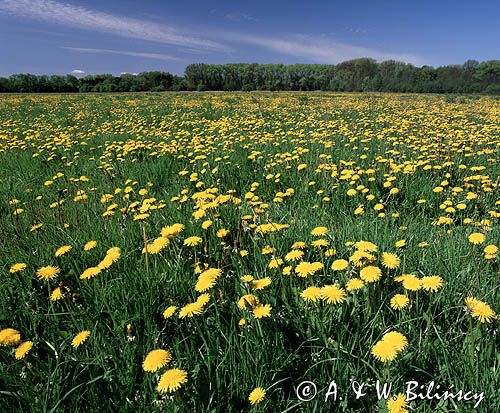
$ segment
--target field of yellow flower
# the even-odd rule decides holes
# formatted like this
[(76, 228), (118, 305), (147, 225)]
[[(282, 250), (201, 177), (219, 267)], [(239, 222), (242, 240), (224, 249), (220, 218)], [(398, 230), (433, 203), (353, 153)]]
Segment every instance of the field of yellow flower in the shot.
[[(201, 94), (65, 95), (0, 95), (0, 255), (0, 411), (315, 412), (500, 412), (499, 245), (500, 99), (482, 97), (406, 95), (265, 93)], [(445, 389), (484, 392), (484, 398), (474, 411), (474, 401), (454, 398), (410, 399), (405, 391), (408, 380), (426, 384), (434, 380)], [(378, 400), (376, 381), (392, 383), (389, 398)], [(313, 381), (318, 396), (297, 392), (303, 381)], [(352, 382), (365, 383), (365, 395), (356, 399)], [(334, 379), (339, 397), (324, 399)]]

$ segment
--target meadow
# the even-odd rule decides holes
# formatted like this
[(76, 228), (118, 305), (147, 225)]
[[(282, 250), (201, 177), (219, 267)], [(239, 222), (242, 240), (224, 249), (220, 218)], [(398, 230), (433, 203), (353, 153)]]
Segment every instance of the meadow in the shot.
[[(163, 412), (500, 412), (500, 285), (499, 246), (500, 99), (489, 97), (392, 94), (287, 93), (171, 93), (166, 94), (0, 95), (0, 412), (118, 411)], [(456, 397), (408, 400), (407, 381), (440, 383), (442, 391), (484, 393), (484, 401), (464, 400)], [(393, 384), (386, 400), (377, 396), (377, 381)], [(356, 399), (353, 382), (364, 383), (364, 395)]]

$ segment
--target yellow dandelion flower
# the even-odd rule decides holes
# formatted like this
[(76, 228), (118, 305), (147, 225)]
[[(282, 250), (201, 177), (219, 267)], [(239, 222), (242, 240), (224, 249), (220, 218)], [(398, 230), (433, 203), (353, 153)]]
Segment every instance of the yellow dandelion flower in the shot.
[(373, 347), (371, 351), (372, 355), (378, 360), (384, 362), (390, 361), (394, 360), (397, 356), (398, 352), (392, 344), (387, 341), (381, 340), (376, 343)]
[(315, 274), (315, 273), (323, 268), (323, 264), (319, 262), (313, 262), (313, 263), (302, 261), (304, 262), (301, 262), (296, 266), (295, 271), (299, 277), (307, 277), (307, 276)]
[(33, 346), (33, 342), (31, 341), (25, 341), (18, 346), (15, 351), (15, 359), (19, 360), (24, 358), (27, 354), (32, 348)]
[(186, 238), (183, 243), (186, 246), (196, 246), (202, 243), (202, 238), (197, 236), (193, 236)]
[(341, 259), (336, 259), (331, 265), (331, 269), (335, 271), (340, 271), (344, 270), (348, 267), (349, 263), (347, 260)]
[(426, 291), (431, 291), (435, 292), (444, 285), (444, 283), (443, 279), (439, 276), (425, 276), (420, 279), (422, 288)]
[(272, 254), (276, 252), (276, 250), (275, 248), (268, 245), (266, 245), (262, 250), (262, 254), (265, 255), (267, 255)]
[(329, 304), (338, 304), (344, 301), (346, 297), (346, 293), (345, 290), (335, 285), (326, 285), (321, 288), (321, 298)]
[(316, 227), (311, 231), (311, 235), (317, 237), (326, 235), (328, 232), (328, 228), (323, 226), (318, 226), (320, 227)]
[(403, 351), (406, 347), (408, 345), (408, 341), (407, 339), (403, 334), (396, 331), (392, 331), (387, 333), (382, 337), (382, 340), (386, 340), (392, 343), (397, 350), (398, 351)]
[(298, 250), (293, 250), (287, 254), (286, 253), (285, 260), (286, 261), (297, 261), (301, 259), (303, 257), (304, 253), (303, 251), (296, 249)]
[(27, 266), (27, 264), (23, 263), (16, 263), (12, 265), (9, 270), (10, 273), (17, 273), (23, 271)]
[(72, 246), (68, 245), (64, 245), (66, 246), (62, 246), (56, 250), (55, 255), (57, 257), (61, 256), (69, 252), (72, 248)]
[(364, 207), (361, 205), (357, 207), (354, 211), (354, 215), (358, 216), (359, 215), (363, 215), (364, 213)]
[(216, 236), (219, 238), (223, 238), (228, 235), (230, 231), (226, 229), (221, 229), (216, 232)]
[(32, 232), (36, 231), (44, 225), (43, 223), (39, 223), (34, 225), (30, 228), (30, 232)]
[(264, 289), (272, 283), (271, 278), (269, 277), (265, 277), (265, 278), (252, 281), (252, 289), (255, 290), (262, 290)]
[(84, 330), (75, 335), (71, 343), (72, 347), (76, 349), (77, 348), (85, 342), (91, 333), (89, 330)]
[(354, 279), (350, 279), (346, 284), (346, 289), (349, 291), (355, 291), (360, 289), (364, 287), (364, 281), (358, 278), (352, 278)]
[(396, 294), (391, 298), (390, 303), (391, 308), (395, 309), (396, 310), (400, 310), (406, 307), (409, 303), (409, 299), (406, 295), (402, 294)]
[(160, 393), (171, 393), (176, 391), (184, 384), (188, 381), (187, 372), (183, 370), (177, 368), (173, 368), (166, 371), (161, 376), (158, 384), (157, 389)]
[(400, 352), (404, 350), (408, 344), (407, 338), (402, 334), (396, 331), (391, 331), (393, 332), (386, 333), (379, 342), (376, 343), (371, 352), (374, 357), (379, 360), (383, 362), (390, 361), (394, 360)]
[(162, 237), (171, 238), (179, 234), (183, 231), (185, 227), (183, 224), (177, 223), (163, 228), (162, 227), (161, 234)]
[(361, 269), (360, 273), (360, 277), (363, 281), (368, 282), (375, 282), (379, 280), (380, 280), (382, 274), (380, 268), (375, 266), (368, 266)]
[(295, 242), (292, 246), (291, 249), (294, 250), (298, 249), (302, 249), (306, 247), (306, 243), (305, 242), (297, 241), (299, 242)]
[(498, 252), (498, 248), (496, 245), (492, 244), (489, 244), (491, 245), (486, 246), (483, 251), (486, 255), (496, 255)]
[(56, 301), (60, 300), (64, 298), (64, 295), (60, 287), (58, 287), (52, 291), (50, 298), (51, 301)]
[(398, 240), (395, 244), (395, 247), (398, 248), (402, 248), (406, 247), (406, 242), (403, 238), (402, 240)]
[(194, 217), (197, 221), (198, 220), (206, 216), (206, 211), (203, 209), (198, 209), (192, 213), (193, 219)]
[(153, 254), (157, 254), (170, 244), (170, 240), (168, 238), (159, 236), (161, 237), (156, 238), (156, 239), (151, 243), (144, 248), (142, 252), (145, 253), (147, 248), (147, 252)]
[(210, 296), (208, 293), (204, 293), (204, 294), (199, 295), (196, 301), (198, 303), (203, 306), (205, 306), (210, 300)]
[(336, 254), (336, 250), (331, 248), (325, 251), (325, 256), (328, 257), (332, 256)]
[(270, 317), (270, 314), (272, 309), (271, 305), (267, 304), (263, 305), (264, 304), (259, 304), (253, 309), (253, 313), (254, 317), (258, 319), (266, 317)]
[(21, 336), (18, 330), (11, 328), (6, 328), (1, 330), (0, 331), (0, 346), (11, 346), (16, 345), (20, 342)]
[(382, 255), (382, 257), (381, 261), (383, 266), (389, 269), (394, 269), (398, 268), (400, 264), (400, 260), (398, 256), (396, 254), (384, 252)]
[(490, 323), (493, 319), (497, 318), (496, 314), (488, 304), (482, 301), (472, 297), (466, 297), (465, 302), (473, 317), (478, 318), (481, 323)]
[(485, 242), (486, 238), (484, 234), (480, 233), (472, 233), (468, 238), (469, 242), (475, 245), (481, 244)]
[(182, 319), (187, 317), (190, 318), (194, 316), (194, 315), (198, 315), (202, 313), (205, 305), (208, 303), (207, 299), (209, 300), (209, 294), (203, 294), (198, 297), (197, 301), (190, 303), (186, 305), (180, 310), (179, 314), (179, 318)]
[(101, 271), (102, 270), (98, 267), (91, 267), (87, 269), (80, 275), (80, 279), (89, 279), (94, 277), (98, 275)]
[(213, 222), (210, 220), (205, 220), (201, 225), (202, 229), (206, 230), (207, 229), (211, 226), (212, 226)]
[(13, 213), (13, 215), (19, 215), (24, 212), (24, 209), (20, 208), (17, 208)]
[[(101, 262), (98, 263), (97, 267), (99, 270), (103, 270), (109, 268), (113, 263), (113, 258), (107, 255), (104, 258)], [(96, 267), (92, 267), (92, 270), (95, 271), (94, 268)], [(95, 274), (91, 276), (94, 276), (98, 274), (98, 273)], [(81, 279), (82, 277), (83, 273), (80, 277)], [(91, 278), (90, 276), (87, 278)]]
[(241, 309), (250, 308), (254, 307), (258, 305), (260, 301), (259, 300), (255, 295), (251, 294), (246, 294), (240, 298), (237, 304), (238, 308)]
[(413, 291), (417, 291), (421, 289), (422, 287), (422, 282), (419, 278), (412, 274), (407, 274), (403, 276), (402, 281), (403, 286), (406, 290)]
[(199, 275), (198, 280), (194, 289), (198, 292), (203, 292), (213, 287), (217, 279), (221, 274), (222, 270), (214, 268), (211, 268), (204, 271)]
[(401, 393), (400, 393), (387, 400), (387, 405), (388, 413), (408, 413), (409, 411), (409, 406), (406, 400), (405, 394)]
[(97, 241), (93, 240), (91, 240), (86, 243), (83, 248), (85, 252), (86, 251), (89, 251), (93, 249), (97, 246)]
[(265, 389), (261, 387), (256, 387), (258, 388), (253, 389), (248, 398), (249, 401), (251, 405), (254, 405), (260, 403), (264, 400), (266, 393)]
[(371, 242), (365, 241), (359, 241), (354, 244), (356, 248), (357, 249), (361, 251), (370, 252), (376, 252), (378, 248), (377, 247), (376, 245)]
[(170, 306), (165, 310), (164, 310), (163, 314), (163, 318), (166, 319), (170, 318), (175, 312), (177, 308), (176, 306)]
[(355, 266), (360, 267), (364, 265), (366, 263), (370, 263), (374, 261), (375, 261), (375, 259), (374, 255), (366, 251), (361, 250), (357, 250), (349, 257), (349, 261), (352, 262)]
[(144, 371), (149, 372), (154, 372), (165, 366), (165, 365), (171, 361), (172, 357), (171, 353), (167, 350), (161, 349), (156, 349), (149, 352), (143, 362), (142, 366)]
[(117, 261), (120, 257), (121, 255), (121, 251), (119, 247), (110, 247), (112, 248), (108, 249), (106, 253), (106, 257), (110, 259), (113, 263)]
[(59, 274), (60, 270), (58, 267), (52, 266), (45, 266), (37, 270), (36, 275), (41, 279), (46, 281), (50, 280), (54, 278)]
[(314, 286), (311, 286), (302, 291), (300, 295), (302, 299), (306, 300), (304, 301), (314, 302), (318, 301), (321, 297), (322, 290), (318, 287)]
[(311, 241), (311, 246), (316, 247), (325, 247), (329, 245), (329, 241), (325, 239), (319, 239), (312, 242)]
[(279, 266), (283, 264), (283, 260), (280, 258), (274, 258), (272, 259), (271, 259), (268, 265), (269, 270), (270, 269), (274, 269), (279, 268)]

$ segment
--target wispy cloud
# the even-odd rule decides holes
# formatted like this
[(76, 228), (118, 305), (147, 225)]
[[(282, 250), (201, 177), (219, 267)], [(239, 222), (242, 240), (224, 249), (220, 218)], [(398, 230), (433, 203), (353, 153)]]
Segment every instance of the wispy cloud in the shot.
[(232, 12), (234, 13), (229, 13), (225, 15), (225, 18), (229, 20), (237, 22), (246, 21), (253, 21), (255, 22), (260, 21), (252, 15), (248, 13), (238, 12)]
[(358, 27), (347, 27), (346, 29), (349, 33), (356, 34), (365, 34), (367, 33), (367, 29), (366, 28)]
[(366, 57), (371, 57), (378, 61), (389, 60), (396, 60), (419, 65), (425, 64), (425, 61), (420, 57), (416, 55), (407, 53), (394, 53), (382, 51), (374, 48), (360, 47), (339, 42), (325, 36), (299, 35), (292, 35), (286, 38), (278, 38), (248, 35), (243, 35), (234, 33), (229, 36), (235, 41), (261, 47), (278, 53), (306, 59), (319, 63), (337, 63), (355, 58)]
[(80, 75), (85, 74), (85, 71), (84, 71), (80, 69), (75, 69), (71, 71), (71, 74), (76, 75)]
[(167, 44), (205, 50), (228, 50), (225, 46), (217, 42), (184, 33), (172, 27), (144, 20), (114, 15), (52, 0), (0, 0), (0, 12), (14, 16), (63, 25), (69, 27), (84, 29), (126, 37), (151, 41)]
[(175, 56), (165, 54), (151, 53), (136, 52), (130, 51), (126, 51), (107, 49), (88, 48), (70, 47), (62, 47), (63, 49), (68, 50), (75, 52), (82, 53), (90, 53), (97, 54), (95, 53), (110, 54), (128, 56), (159, 60), (170, 61), (180, 61), (184, 60)]

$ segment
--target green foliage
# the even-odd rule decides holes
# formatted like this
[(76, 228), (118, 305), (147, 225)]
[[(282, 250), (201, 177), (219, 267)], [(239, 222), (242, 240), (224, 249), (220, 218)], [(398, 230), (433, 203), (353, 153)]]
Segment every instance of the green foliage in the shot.
[(500, 82), (499, 61), (489, 61), (481, 63), (469, 60), (463, 66), (453, 65), (435, 68), (428, 66), (416, 67), (410, 64), (394, 61), (386, 61), (378, 63), (368, 58), (359, 58), (335, 65), (319, 64), (296, 64), (287, 66), (279, 64), (193, 64), (186, 67), (185, 78), (187, 87), (192, 90), (221, 90), (232, 91), (239, 90), (246, 91), (255, 90), (288, 91), (293, 90), (312, 91), (316, 90), (360, 92), (365, 91), (435, 93), (461, 93), (478, 92), (494, 94), (498, 93)]
[(336, 64), (293, 64), (288, 66), (281, 64), (191, 64), (186, 67), (184, 77), (176, 76), (166, 72), (145, 72), (137, 74), (126, 74), (116, 77), (109, 74), (91, 75), (79, 79), (73, 76), (38, 76), (27, 74), (18, 74), (5, 78), (0, 78), (0, 92), (34, 93), (67, 92), (106, 92), (181, 91), (185, 90), (208, 91), (246, 91), (259, 90), (282, 91), (341, 91), (358, 92), (369, 91), (392, 92), (441, 93), (473, 93), (500, 94), (500, 61), (493, 60), (480, 63), (474, 60), (468, 60), (462, 65), (451, 65), (434, 68), (430, 66), (416, 67), (410, 64), (391, 60), (379, 63), (369, 58), (360, 58)]

